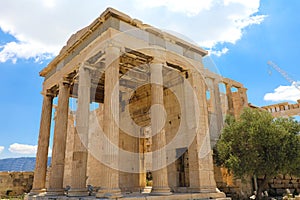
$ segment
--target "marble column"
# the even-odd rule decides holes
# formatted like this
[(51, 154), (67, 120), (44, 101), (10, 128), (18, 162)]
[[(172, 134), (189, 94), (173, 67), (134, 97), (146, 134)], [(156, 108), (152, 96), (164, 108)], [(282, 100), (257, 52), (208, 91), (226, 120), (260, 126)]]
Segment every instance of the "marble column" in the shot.
[(231, 92), (232, 85), (228, 84), (230, 83), (225, 83), (226, 89), (226, 93), (227, 101), (228, 105), (227, 114), (234, 115), (233, 99), (232, 94), (232, 90)]
[(116, 198), (121, 197), (121, 191), (119, 187), (119, 126), (118, 128), (119, 120), (119, 64), (120, 48), (113, 46), (108, 46), (105, 51), (106, 55), (105, 64), (105, 72), (104, 95), (104, 102), (103, 129), (104, 133), (109, 141), (103, 144), (104, 152), (102, 156), (104, 161), (103, 174), (101, 178), (103, 183), (99, 191), (97, 192), (96, 197), (101, 198)]
[(153, 184), (151, 194), (154, 195), (171, 195), (170, 189), (168, 185), (168, 179), (167, 168), (166, 153), (165, 149), (163, 149), (166, 145), (166, 139), (164, 127), (164, 115), (161, 111), (164, 106), (163, 97), (163, 80), (162, 69), (163, 65), (160, 63), (150, 63), (151, 81), (151, 118), (152, 140), (152, 156), (153, 154), (152, 160), (153, 172), (152, 170)]
[(214, 177), (212, 154), (210, 139), (209, 129), (208, 114), (208, 108), (206, 100), (206, 85), (204, 79), (198, 71), (194, 71), (189, 75), (189, 80), (193, 88), (196, 99), (191, 98), (190, 104), (194, 106), (195, 113), (193, 112), (191, 117), (196, 119), (195, 122), (197, 124), (197, 128), (192, 130), (196, 131), (195, 139), (189, 147), (188, 151), (189, 161), (189, 173), (190, 187), (188, 188), (189, 192), (196, 192), (211, 193), (215, 192), (216, 184)]
[(55, 123), (53, 144), (52, 155), (51, 168), (49, 180), (49, 188), (47, 188), (47, 195), (51, 196), (54, 195), (64, 195), (63, 181), (64, 175), (65, 151), (66, 147), (66, 143), (68, 115), (69, 103), (70, 85), (68, 81), (61, 81), (59, 84), (58, 103)]
[(51, 124), (52, 108), (54, 95), (50, 92), (46, 92), (46, 93), (42, 95), (44, 96), (42, 108), (41, 118), (40, 123), (40, 127), (38, 143), (38, 148), (36, 156), (36, 164), (34, 174), (34, 178), (32, 190), (30, 191), (30, 195), (34, 195), (46, 192), (46, 186), (45, 188), (46, 178), (47, 169), (48, 155), (49, 143)]
[(76, 125), (74, 138), (73, 155), (71, 177), (71, 188), (68, 192), (68, 196), (88, 196), (88, 191), (86, 186), (87, 174), (87, 166), (88, 150), (87, 152), (88, 144), (89, 124), (90, 102), (90, 96), (91, 80), (90, 73), (89, 69), (88, 69), (83, 66), (79, 67), (79, 74), (78, 97), (78, 102), (76, 116)]
[(220, 96), (219, 81), (218, 79), (214, 79), (213, 82), (213, 102), (214, 110), (216, 117), (216, 121), (214, 122), (209, 122), (211, 123), (215, 123), (217, 128), (217, 136), (216, 141), (217, 141), (221, 133), (222, 128), (223, 126), (223, 122), (222, 105), (221, 98)]

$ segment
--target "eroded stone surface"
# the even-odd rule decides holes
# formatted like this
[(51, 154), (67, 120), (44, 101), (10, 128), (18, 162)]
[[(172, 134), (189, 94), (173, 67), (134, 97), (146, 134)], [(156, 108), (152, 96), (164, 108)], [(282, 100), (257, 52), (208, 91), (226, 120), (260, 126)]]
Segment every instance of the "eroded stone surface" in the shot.
[(32, 186), (33, 182), (33, 172), (0, 172), (0, 196), (4, 197), (7, 196), (15, 196), (22, 195), (29, 192)]

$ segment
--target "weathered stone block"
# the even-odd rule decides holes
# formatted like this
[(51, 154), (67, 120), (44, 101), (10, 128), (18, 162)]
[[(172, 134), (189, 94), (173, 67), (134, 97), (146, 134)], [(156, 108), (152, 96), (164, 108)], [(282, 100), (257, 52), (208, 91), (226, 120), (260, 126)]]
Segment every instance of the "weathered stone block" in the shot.
[(271, 187), (273, 188), (277, 188), (275, 189), (280, 188), (284, 188), (285, 187), (284, 184), (272, 184)]
[(282, 195), (287, 191), (284, 189), (276, 189), (277, 196), (278, 195)]
[(0, 196), (14, 196), (21, 195), (25, 192), (29, 192), (32, 186), (33, 180), (33, 172), (0, 172)]
[(288, 179), (288, 180), (292, 179), (292, 176), (288, 175), (284, 175), (284, 179)]
[(274, 179), (274, 184), (281, 184), (282, 183), (282, 179)]
[(286, 188), (292, 188), (293, 186), (293, 184), (289, 183), (285, 183), (284, 186)]
[(294, 184), (294, 183), (298, 183), (298, 180), (297, 179), (293, 179), (289, 181)]

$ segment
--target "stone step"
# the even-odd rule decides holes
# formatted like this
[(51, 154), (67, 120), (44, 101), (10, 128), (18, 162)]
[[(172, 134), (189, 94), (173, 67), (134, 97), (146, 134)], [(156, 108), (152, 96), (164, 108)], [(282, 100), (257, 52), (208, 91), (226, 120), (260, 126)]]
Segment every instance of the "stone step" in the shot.
[(150, 193), (152, 189), (152, 187), (150, 186), (146, 186), (143, 190), (142, 192), (143, 194), (148, 193)]

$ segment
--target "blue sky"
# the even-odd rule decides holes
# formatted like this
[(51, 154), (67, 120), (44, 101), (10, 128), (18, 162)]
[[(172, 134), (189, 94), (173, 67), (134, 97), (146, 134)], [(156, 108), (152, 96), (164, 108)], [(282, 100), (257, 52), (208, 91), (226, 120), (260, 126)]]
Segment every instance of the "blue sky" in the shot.
[(300, 23), (299, 19), (300, 1), (296, 0), (285, 1), (281, 0), (268, 1), (264, 0), (188, 0), (184, 1), (174, 0), (158, 0), (146, 1), (136, 0), (102, 1), (92, 0), (88, 1), (70, 0), (61, 1), (57, 0), (24, 1), (10, 0), (1, 0), (0, 5), (0, 81), (1, 87), (0, 110), (0, 158), (27, 156), (34, 156), (36, 149), (42, 100), (41, 91), (43, 79), (39, 76), (39, 72), (60, 50), (71, 34), (89, 24), (104, 11), (106, 7), (111, 6), (131, 16), (161, 29), (170, 30), (180, 33), (210, 51), (213, 60), (220, 73), (224, 76), (241, 82), (248, 90), (248, 98), (250, 103), (260, 106), (286, 101), (294, 102), (296, 99), (300, 99), (300, 92), (293, 86), (279, 73), (267, 65), (267, 61), (271, 60), (288, 73), (293, 80), (300, 81), (299, 61), (297, 59), (300, 55)]

